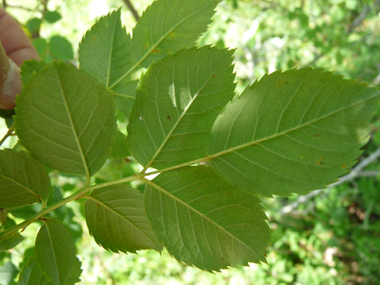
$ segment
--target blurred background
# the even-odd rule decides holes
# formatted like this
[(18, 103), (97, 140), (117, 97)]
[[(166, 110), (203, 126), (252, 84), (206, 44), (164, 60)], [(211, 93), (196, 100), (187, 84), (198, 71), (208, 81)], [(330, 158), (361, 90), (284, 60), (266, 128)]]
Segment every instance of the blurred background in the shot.
[[(71, 203), (54, 211), (51, 216), (61, 218), (70, 230), (75, 240), (83, 271), (81, 284), (185, 284), (252, 284), (256, 285), (283, 284), (380, 284), (380, 131), (380, 107), (373, 120), (373, 126), (370, 139), (353, 171), (327, 190), (314, 191), (306, 195), (286, 198), (278, 197), (262, 200), (272, 229), (272, 244), (268, 252), (268, 264), (225, 270), (220, 273), (211, 274), (180, 264), (165, 252), (143, 251), (138, 254), (114, 254), (101, 249), (88, 234), (84, 221), (81, 201)], [(235, 70), (238, 82), (237, 93), (264, 75), (278, 69), (287, 69), (311, 66), (332, 71), (349, 79), (355, 79), (376, 86), (380, 85), (380, 1), (366, 0), (224, 0), (218, 5), (214, 20), (208, 30), (198, 41), (199, 45), (213, 44), (219, 47), (235, 49)], [(77, 48), (81, 38), (99, 17), (118, 7), (122, 7), (122, 20), (128, 32), (132, 32), (133, 26), (152, 0), (1, 0), (2, 7), (20, 23), (38, 51), (42, 60), (49, 62), (57, 59), (77, 64)], [(27, 239), (9, 253), (0, 252), (0, 284), (17, 284), (16, 277), (26, 257), (33, 253), (33, 238), (39, 225), (31, 225), (25, 232)], [(113, 160), (108, 162), (96, 176), (97, 182), (103, 182), (132, 174), (140, 168), (134, 161)], [(51, 171), (52, 184), (56, 186), (50, 204), (74, 192), (84, 184), (80, 178)], [(36, 205), (11, 210), (12, 222), (19, 222), (37, 211)], [(126, 127), (127, 120), (120, 117), (119, 126)], [(5, 123), (1, 119), (0, 128), (5, 129)], [(8, 147), (16, 141), (8, 140)], [(136, 189), (143, 186), (135, 184)]]

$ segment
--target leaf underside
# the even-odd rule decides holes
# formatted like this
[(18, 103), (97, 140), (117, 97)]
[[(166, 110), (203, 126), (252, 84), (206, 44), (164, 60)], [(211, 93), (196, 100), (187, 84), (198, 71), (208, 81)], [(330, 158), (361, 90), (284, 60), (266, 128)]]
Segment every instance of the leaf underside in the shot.
[(135, 57), (141, 66), (148, 67), (153, 61), (157, 61), (170, 53), (173, 53), (181, 49), (192, 46), (202, 33), (206, 31), (208, 25), (211, 21), (211, 18), (215, 12), (215, 8), (220, 0), (200, 0), (196, 1), (190, 0), (184, 0), (180, 1), (174, 0), (163, 0), (159, 1), (154, 1), (145, 11), (133, 31), (133, 36), (132, 43), (134, 47)]
[(269, 229), (266, 223), (266, 217), (260, 205), (260, 200), (254, 196), (239, 190), (219, 177), (210, 167), (197, 166), (162, 173), (152, 181), (147, 182), (145, 190), (145, 206), (146, 212), (158, 239), (176, 259), (185, 263), (211, 272), (230, 267), (235, 267), (239, 265), (248, 265), (248, 262), (265, 262), (265, 254), (269, 241)]
[(323, 188), (336, 181), (338, 177), (343, 175), (356, 163), (355, 159), (361, 154), (360, 148), (367, 142), (369, 129), (368, 122), (378, 103), (380, 91), (351, 80), (344, 80), (340, 76), (318, 69), (305, 68), (298, 70), (290, 70), (283, 73), (279, 71), (266, 76), (246, 89), (241, 96), (229, 103), (217, 119), (212, 129), (208, 145), (208, 155), (212, 157), (211, 164), (215, 171), (229, 182), (247, 191), (267, 196), (278, 195), (288, 195), (292, 193), (304, 193), (310, 190)]
[(30, 78), (28, 84), (23, 89), (17, 100), (17, 105), (15, 121), (16, 125), (16, 132), (22, 145), (31, 152), (34, 157), (50, 167), (67, 173), (90, 176), (94, 174), (105, 162), (111, 150), (116, 126), (115, 105), (112, 98), (103, 85), (98, 83), (95, 78), (90, 77), (84, 72), (64, 63), (53, 63)]
[(43, 273), (36, 260), (36, 256), (31, 256), (28, 261), (23, 267), (20, 273), (19, 279), (18, 281), (18, 285), (49, 285), (53, 284), (48, 279)]
[(30, 157), (27, 153), (22, 151), (20, 152), (14, 150), (7, 149), (3, 150), (0, 150), (0, 208), (6, 208), (23, 206), (38, 202), (46, 201), (50, 193), (51, 186), (50, 179), (45, 167)]
[(145, 213), (144, 206), (143, 194), (137, 190), (128, 187), (124, 185), (116, 185), (94, 190), (88, 198), (85, 204), (85, 215), (90, 234), (95, 238), (96, 242), (106, 249), (115, 252), (129, 252), (136, 253), (136, 250), (148, 249), (163, 250), (161, 246), (152, 230)]
[(152, 167), (159, 169), (198, 159), (206, 155), (206, 145), (210, 130), (214, 121), (227, 102), (233, 98), (235, 88), (232, 61), (232, 55), (233, 51), (218, 49), (207, 46), (200, 48), (193, 48), (186, 50), (182, 50), (152, 65), (142, 77), (137, 92), (136, 99), (128, 127), (128, 137), (132, 154), (145, 168)]
[(43, 226), (40, 229), (37, 235), (35, 247), (36, 260), (41, 269), (51, 282), (56, 285), (61, 285), (69, 283), (71, 276), (76, 276), (80, 268), (80, 261), (79, 264), (75, 254), (75, 246), (70, 233), (66, 228), (61, 221), (50, 218), (45, 218)]
[(198, 1), (188, 0), (178, 1), (172, 0), (156, 1), (146, 9), (133, 31), (133, 40), (121, 25), (120, 8), (101, 18), (84, 36), (79, 46), (79, 60), (81, 68), (89, 74), (94, 76), (116, 95), (118, 108), (129, 118), (135, 95), (135, 89), (136, 85), (131, 78), (135, 72), (142, 67), (147, 67), (154, 61), (161, 59), (165, 56), (186, 47), (193, 46), (195, 42), (207, 28), (218, 2), (214, 0), (202, 0)]

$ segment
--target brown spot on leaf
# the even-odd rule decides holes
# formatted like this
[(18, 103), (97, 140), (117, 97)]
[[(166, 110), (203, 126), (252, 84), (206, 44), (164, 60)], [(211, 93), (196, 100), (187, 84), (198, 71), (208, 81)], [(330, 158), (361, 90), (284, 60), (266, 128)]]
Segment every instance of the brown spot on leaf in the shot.
[(319, 137), (321, 135), (319, 134), (315, 134), (315, 137)]
[(167, 117), (167, 119), (169, 119), (170, 121), (171, 118), (169, 114)]

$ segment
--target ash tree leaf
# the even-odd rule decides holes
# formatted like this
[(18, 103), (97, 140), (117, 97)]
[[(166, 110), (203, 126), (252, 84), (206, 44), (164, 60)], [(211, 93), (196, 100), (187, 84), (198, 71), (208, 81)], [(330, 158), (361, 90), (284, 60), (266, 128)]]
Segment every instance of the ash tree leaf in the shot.
[[(37, 235), (35, 246), (35, 253), (37, 262), (43, 272), (53, 284), (58, 285), (68, 284), (72, 277), (77, 275), (78, 271), (80, 271), (80, 263), (78, 264), (75, 247), (73, 240), (70, 233), (66, 228), (62, 222), (56, 219), (48, 218), (44, 218), (44, 224), (40, 229)], [(79, 269), (77, 268), (79, 264)]]
[(90, 234), (95, 238), (96, 242), (106, 249), (115, 252), (129, 252), (136, 253), (137, 250), (148, 249), (153, 249), (160, 252), (162, 248), (151, 228), (150, 224), (146, 216), (144, 208), (144, 197), (142, 193), (137, 190), (124, 185), (115, 185), (94, 190), (87, 198), (85, 205), (85, 215)]
[(15, 247), (25, 239), (23, 236), (18, 233), (17, 233), (15, 234), (14, 234), (6, 236), (0, 240), (0, 252), (5, 251), (6, 251)]
[(157, 0), (150, 5), (143, 14), (133, 30), (133, 34), (132, 43), (134, 47), (135, 57), (137, 61), (136, 64), (147, 68), (153, 61), (157, 61), (170, 53), (173, 53), (181, 49), (192, 46), (202, 33), (206, 31), (207, 25), (211, 22), (211, 18), (215, 12), (215, 8), (220, 0), (184, 0), (180, 1), (176, 0)]
[(33, 285), (37, 284), (42, 285), (49, 285), (53, 284), (48, 279), (43, 273), (36, 260), (36, 258), (34, 255), (29, 258), (28, 262), (24, 265), (20, 273), (19, 279), (18, 281), (18, 285)]
[(15, 121), (16, 125), (15, 129), (22, 145), (38, 160), (54, 169), (71, 174), (84, 175), (88, 177), (94, 174), (105, 162), (111, 150), (116, 126), (115, 106), (114, 101), (103, 85), (98, 83), (96, 79), (87, 75), (84, 71), (78, 70), (73, 66), (62, 63), (53, 63), (31, 77), (27, 86), (22, 89), (21, 95), (17, 99), (17, 104)]
[(177, 260), (211, 272), (230, 267), (236, 267), (240, 265), (248, 265), (248, 262), (265, 262), (265, 253), (270, 240), (270, 234), (265, 215), (257, 197), (241, 191), (218, 176), (211, 167), (197, 166), (172, 171), (164, 172), (151, 181), (146, 181), (145, 196), (145, 210), (158, 239)]
[(229, 103), (217, 119), (212, 129), (208, 145), (208, 155), (212, 158), (210, 162), (215, 171), (225, 179), (241, 189), (266, 196), (277, 195), (288, 195), (292, 193), (304, 193), (310, 190), (323, 188), (336, 181), (338, 177), (343, 175), (356, 163), (355, 159), (361, 154), (360, 148), (367, 142), (369, 129), (368, 122), (378, 104), (380, 93), (379, 89), (369, 88), (364, 84), (349, 80), (344, 80), (340, 76), (318, 69), (305, 68), (298, 70), (290, 70), (283, 73), (279, 71), (266, 76), (246, 89), (241, 96)]
[(115, 135), (115, 140), (113, 144), (112, 150), (109, 158), (114, 158), (112, 159), (119, 158), (124, 158), (131, 155), (130, 152), (127, 139), (126, 137), (122, 132), (118, 131), (117, 131)]
[(132, 154), (145, 168), (152, 167), (159, 169), (191, 161), (206, 156), (206, 146), (210, 130), (216, 118), (227, 102), (233, 98), (235, 88), (232, 61), (233, 51), (206, 46), (206, 47), (182, 50), (150, 66), (146, 73), (142, 76), (128, 127), (128, 137)]
[(26, 152), (7, 149), (3, 150), (0, 150), (0, 208), (20, 207), (38, 202), (42, 202), (46, 203), (51, 190), (50, 178), (45, 167), (29, 156)]

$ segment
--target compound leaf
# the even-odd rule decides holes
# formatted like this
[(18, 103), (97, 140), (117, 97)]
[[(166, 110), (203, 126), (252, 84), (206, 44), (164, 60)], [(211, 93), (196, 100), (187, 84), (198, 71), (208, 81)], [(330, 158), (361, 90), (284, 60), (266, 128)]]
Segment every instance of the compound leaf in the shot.
[(290, 70), (283, 73), (279, 71), (266, 76), (246, 89), (241, 96), (229, 103), (217, 119), (212, 129), (208, 147), (208, 154), (211, 159), (211, 164), (215, 171), (229, 182), (247, 191), (267, 196), (276, 195), (288, 195), (292, 193), (304, 193), (310, 190), (319, 189), (336, 181), (338, 177), (343, 175), (356, 163), (355, 159), (361, 154), (360, 149), (368, 139), (369, 126), (368, 122), (380, 99), (380, 91), (351, 80), (344, 80), (340, 76), (318, 69), (305, 68), (298, 70)]
[(96, 79), (87, 75), (84, 71), (78, 70), (73, 66), (62, 63), (53, 63), (37, 73), (31, 76), (28, 83), (17, 98), (17, 105), (15, 121), (16, 125), (15, 129), (22, 145), (31, 152), (34, 157), (50, 167), (67, 173), (90, 176), (94, 174), (105, 162), (111, 150), (116, 126), (115, 106), (114, 101), (103, 85), (98, 83)]
[(75, 256), (76, 252), (74, 243), (70, 233), (66, 228), (62, 222), (56, 219), (48, 218), (44, 218), (44, 224), (40, 229), (37, 235), (35, 247), (35, 253), (38, 264), (43, 272), (53, 284), (58, 285), (68, 284), (72, 278), (71, 276), (76, 276), (80, 270), (80, 263)]
[(150, 66), (146, 73), (142, 76), (133, 107), (128, 128), (129, 140), (132, 154), (145, 168), (152, 167), (160, 169), (168, 167), (197, 159), (206, 155), (206, 147), (210, 129), (222, 109), (233, 97), (235, 88), (232, 61), (232, 51), (224, 49), (218, 49), (207, 46), (198, 49), (194, 48), (180, 51), (173, 55), (167, 57), (155, 64)]
[(147, 249), (154, 249), (160, 252), (162, 248), (151, 228), (150, 224), (146, 216), (144, 208), (144, 198), (142, 193), (137, 190), (124, 185), (115, 185), (94, 190), (87, 198), (85, 205), (85, 215), (90, 234), (95, 238), (96, 242), (106, 249), (116, 252), (129, 252), (136, 253), (136, 250)]
[(0, 208), (6, 208), (23, 206), (38, 202), (46, 202), (51, 190), (50, 178), (45, 167), (29, 156), (26, 152), (7, 149), (3, 150), (0, 150)]
[(148, 181), (145, 190), (145, 206), (146, 212), (158, 239), (176, 259), (189, 265), (193, 265), (201, 269), (209, 271), (219, 271), (220, 269), (242, 265), (248, 265), (248, 262), (265, 262), (265, 254), (270, 238), (269, 228), (266, 222), (266, 217), (260, 205), (260, 201), (257, 197), (241, 191), (218, 176), (210, 167), (196, 166), (162, 173), (152, 181)]

